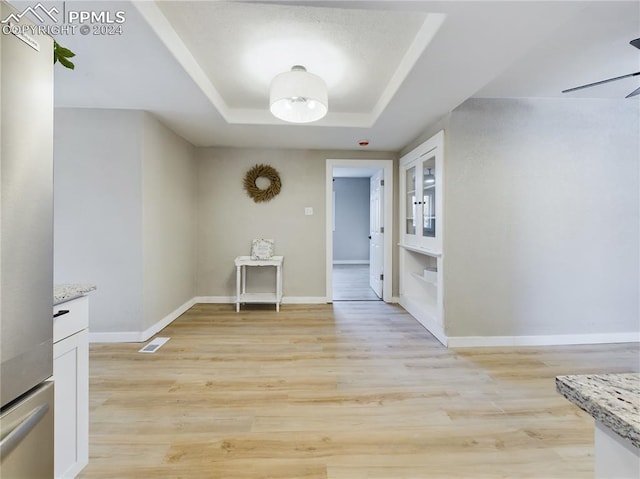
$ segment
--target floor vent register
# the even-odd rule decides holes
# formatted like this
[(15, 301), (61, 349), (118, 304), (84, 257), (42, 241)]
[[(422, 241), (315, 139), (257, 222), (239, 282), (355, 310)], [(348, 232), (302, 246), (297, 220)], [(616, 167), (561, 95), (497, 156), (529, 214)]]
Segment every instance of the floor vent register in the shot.
[(150, 342), (141, 349), (140, 348), (139, 352), (144, 353), (154, 353), (171, 338), (167, 337), (157, 337)]

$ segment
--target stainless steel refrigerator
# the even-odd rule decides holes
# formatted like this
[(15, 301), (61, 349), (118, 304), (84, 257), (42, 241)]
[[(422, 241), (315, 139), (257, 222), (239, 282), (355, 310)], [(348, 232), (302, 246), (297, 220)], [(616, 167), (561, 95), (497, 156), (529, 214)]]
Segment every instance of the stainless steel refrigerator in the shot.
[[(52, 355), (53, 235), (52, 191), (53, 185), (53, 77), (52, 38), (32, 30), (25, 36), (9, 33), (8, 22), (3, 24), (0, 36), (0, 199), (0, 354), (1, 358), (0, 379), (0, 475), (1, 479), (18, 478), (53, 478), (54, 460)], [(4, 21), (12, 14), (20, 13), (2, 1), (0, 5), (0, 19)], [(11, 18), (14, 29), (27, 22), (18, 15)]]

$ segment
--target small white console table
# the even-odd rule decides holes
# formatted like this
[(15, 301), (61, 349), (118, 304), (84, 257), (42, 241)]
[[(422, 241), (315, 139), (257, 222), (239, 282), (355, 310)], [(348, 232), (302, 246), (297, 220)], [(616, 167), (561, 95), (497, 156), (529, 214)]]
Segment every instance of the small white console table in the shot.
[[(249, 256), (239, 256), (235, 258), (236, 274), (236, 312), (240, 312), (240, 303), (264, 303), (276, 305), (276, 311), (279, 312), (279, 307), (282, 300), (282, 272), (283, 256), (274, 256), (270, 259), (266, 260), (253, 259)], [(247, 293), (246, 288), (247, 266), (272, 266), (276, 268), (276, 283), (275, 292), (265, 293)]]

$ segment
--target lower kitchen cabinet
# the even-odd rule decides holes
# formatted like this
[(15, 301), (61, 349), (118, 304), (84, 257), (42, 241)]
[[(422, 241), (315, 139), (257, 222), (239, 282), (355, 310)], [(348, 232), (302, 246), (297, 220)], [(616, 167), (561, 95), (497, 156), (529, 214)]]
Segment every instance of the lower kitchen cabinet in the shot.
[(73, 478), (88, 464), (88, 432), (89, 428), (88, 415), (88, 366), (89, 362), (88, 345), (88, 297), (84, 296), (54, 306), (54, 320), (53, 369), (55, 385), (55, 411), (54, 415), (55, 433), (55, 478)]

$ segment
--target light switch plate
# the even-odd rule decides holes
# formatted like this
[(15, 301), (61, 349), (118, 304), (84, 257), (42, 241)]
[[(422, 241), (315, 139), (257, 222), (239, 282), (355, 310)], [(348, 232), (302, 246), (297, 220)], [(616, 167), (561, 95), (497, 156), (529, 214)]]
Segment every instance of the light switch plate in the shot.
[(312, 215), (313, 215), (313, 208), (311, 207), (305, 207), (305, 215), (309, 216)]

